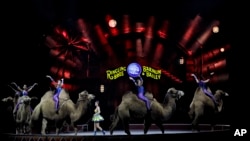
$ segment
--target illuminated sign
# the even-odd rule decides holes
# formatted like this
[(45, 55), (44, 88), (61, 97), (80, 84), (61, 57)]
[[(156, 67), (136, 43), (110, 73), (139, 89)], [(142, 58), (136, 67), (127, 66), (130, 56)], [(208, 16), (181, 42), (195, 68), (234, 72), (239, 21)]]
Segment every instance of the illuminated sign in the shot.
[(108, 70), (106, 71), (107, 77), (107, 79), (112, 80), (114, 80), (122, 76), (124, 76), (124, 72), (126, 71), (126, 67), (121, 67), (117, 68), (113, 70)]
[(106, 71), (107, 77), (107, 79), (112, 80), (114, 80), (125, 75), (125, 71), (127, 71), (127, 74), (132, 77), (138, 77), (140, 74), (146, 77), (147, 77), (158, 80), (161, 78), (161, 70), (152, 68), (153, 67), (146, 66), (142, 66), (142, 68), (139, 64), (135, 63), (131, 63), (128, 67), (121, 66), (121, 67), (112, 70), (108, 70)]
[(142, 75), (146, 75), (144, 76), (159, 80), (161, 77), (161, 70), (157, 70), (147, 66), (143, 66), (143, 70)]

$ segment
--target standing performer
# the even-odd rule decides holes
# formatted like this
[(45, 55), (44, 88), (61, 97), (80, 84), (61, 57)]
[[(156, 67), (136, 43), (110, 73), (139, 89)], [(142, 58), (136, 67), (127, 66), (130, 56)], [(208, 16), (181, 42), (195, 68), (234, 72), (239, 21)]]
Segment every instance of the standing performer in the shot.
[(95, 136), (98, 128), (100, 131), (102, 131), (103, 135), (105, 135), (105, 132), (100, 125), (100, 121), (104, 121), (104, 119), (100, 114), (101, 112), (99, 104), (99, 101), (95, 101), (95, 105), (96, 107), (94, 111), (94, 116), (93, 114), (92, 120), (94, 123), (94, 134)]

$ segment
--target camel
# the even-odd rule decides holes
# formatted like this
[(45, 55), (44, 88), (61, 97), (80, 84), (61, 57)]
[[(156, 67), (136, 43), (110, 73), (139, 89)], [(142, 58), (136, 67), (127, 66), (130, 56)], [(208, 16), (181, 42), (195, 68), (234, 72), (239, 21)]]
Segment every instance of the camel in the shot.
[(127, 135), (131, 135), (131, 133), (129, 127), (129, 122), (133, 119), (144, 119), (144, 133), (145, 135), (148, 131), (148, 130), (152, 123), (155, 123), (160, 129), (162, 133), (163, 134), (164, 134), (164, 130), (163, 123), (164, 122), (171, 118), (176, 109), (176, 100), (177, 100), (183, 96), (184, 96), (184, 92), (179, 90), (177, 90), (174, 88), (169, 88), (165, 96), (163, 103), (159, 103), (154, 97), (153, 99), (153, 94), (148, 92), (145, 93), (145, 96), (149, 98), (151, 102), (151, 110), (149, 114), (148, 115), (145, 103), (142, 100), (138, 99), (137, 95), (131, 92), (131, 91), (124, 94), (122, 98), (122, 101), (115, 110), (110, 128), (109, 127), (111, 136), (112, 135), (114, 130), (120, 120), (122, 122), (124, 130)]
[(31, 117), (31, 121), (30, 125), (33, 130), (34, 128), (35, 122), (39, 120), (39, 118), (42, 118), (41, 133), (42, 135), (46, 135), (46, 132), (48, 121), (53, 121), (55, 122), (56, 130), (56, 134), (58, 135), (61, 128), (66, 119), (70, 119), (70, 125), (71, 123), (74, 127), (74, 131), (76, 136), (78, 131), (77, 126), (75, 123), (87, 112), (87, 110), (89, 103), (96, 97), (92, 94), (90, 94), (85, 90), (79, 93), (79, 95), (76, 105), (70, 98), (68, 92), (64, 89), (62, 89), (62, 90), (59, 97), (59, 108), (60, 106), (58, 113), (56, 113), (55, 104), (53, 100), (54, 91), (47, 91), (41, 99), (40, 103), (36, 106), (33, 112)]
[(19, 97), (18, 93), (17, 95), (16, 93), (14, 97), (9, 96), (5, 98), (2, 99), (2, 103), (3, 102), (8, 104), (7, 112), (8, 111), (12, 113), (13, 110), (17, 103)]
[(15, 119), (14, 117), (16, 124), (16, 134), (23, 134), (21, 133), (25, 134), (29, 132), (29, 125), (32, 112), (32, 110), (31, 105), (30, 107), (31, 101), (32, 99), (28, 96), (21, 96), (18, 100), (20, 104), (19, 103), (18, 108), (16, 114), (15, 116), (14, 114)]
[[(11, 89), (15, 91), (14, 97), (9, 96), (5, 98), (2, 99), (3, 102), (8, 103), (10, 102), (10, 106), (8, 107), (7, 111), (11, 112), (13, 118), (16, 125), (16, 134), (24, 133), (28, 133), (29, 132), (29, 128), (28, 127), (31, 114), (31, 102), (36, 99), (39, 99), (36, 97), (31, 97), (31, 98), (28, 96), (21, 96), (21, 95), (20, 91), (15, 90), (13, 87), (9, 86)], [(19, 103), (16, 113), (13, 113), (14, 109), (17, 105)]]
[(8, 96), (8, 97), (2, 99), (3, 102), (8, 103), (10, 102), (12, 104), (8, 107), (8, 111), (12, 112), (17, 103), (19, 98), (21, 94), (21, 92), (15, 89), (10, 85), (8, 85), (15, 93), (13, 97), (12, 96)]
[[(223, 100), (224, 96), (229, 96), (228, 93), (225, 92), (221, 90), (216, 90), (214, 96), (216, 100), (217, 104), (215, 104), (213, 100), (204, 93), (200, 87), (198, 87), (195, 92), (194, 95), (193, 99), (189, 107), (189, 111), (188, 114), (190, 118), (192, 121), (192, 130), (195, 131), (200, 131), (199, 126), (200, 120), (201, 122), (201, 116), (202, 118), (205, 114), (210, 115), (211, 129), (212, 130), (214, 130), (215, 123), (216, 123), (215, 119), (216, 115), (222, 111), (223, 105)], [(207, 90), (211, 92), (210, 88)]]

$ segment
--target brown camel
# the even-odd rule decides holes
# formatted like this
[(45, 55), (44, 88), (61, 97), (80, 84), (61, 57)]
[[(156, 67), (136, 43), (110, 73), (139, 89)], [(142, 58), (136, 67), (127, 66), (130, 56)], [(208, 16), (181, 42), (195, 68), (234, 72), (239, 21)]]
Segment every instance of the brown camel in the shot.
[(56, 134), (59, 134), (59, 130), (62, 126), (66, 119), (67, 118), (71, 119), (70, 120), (70, 125), (71, 123), (74, 127), (75, 135), (77, 135), (77, 125), (74, 123), (83, 116), (87, 111), (88, 105), (95, 96), (92, 94), (90, 94), (85, 90), (79, 93), (79, 95), (76, 105), (70, 98), (68, 92), (64, 89), (62, 89), (62, 90), (59, 97), (59, 110), (57, 114), (56, 112), (55, 103), (53, 100), (54, 91), (49, 91), (45, 93), (45, 94), (41, 99), (40, 103), (36, 106), (32, 114), (31, 121), (31, 127), (33, 130), (34, 126), (33, 127), (34, 123), (39, 120), (39, 117), (42, 117), (42, 121), (41, 134), (44, 135), (46, 134), (45, 130), (47, 129), (47, 125), (48, 121), (53, 121), (55, 122), (56, 130)]
[[(15, 127), (16, 129), (16, 134), (24, 133), (28, 133), (29, 131), (29, 124), (31, 113), (31, 102), (35, 99), (37, 99), (37, 97), (31, 97), (31, 98), (28, 96), (21, 96), (20, 97), (21, 93), (10, 86), (8, 87), (12, 88), (15, 92), (15, 93), (14, 97), (8, 96), (10, 97), (3, 98), (2, 101), (6, 103), (10, 102), (10, 106), (8, 107), (7, 111), (11, 112), (13, 118), (16, 125)], [(17, 111), (14, 114), (14, 109)], [(20, 104), (17, 106), (18, 102)], [(15, 108), (16, 107), (16, 110)]]
[(122, 122), (124, 130), (127, 135), (131, 135), (129, 127), (129, 122), (133, 119), (144, 119), (144, 134), (146, 134), (148, 130), (152, 123), (154, 123), (159, 127), (163, 134), (164, 134), (164, 130), (163, 123), (164, 122), (171, 118), (176, 109), (176, 100), (183, 96), (184, 96), (184, 92), (179, 90), (177, 90), (174, 88), (169, 88), (165, 96), (163, 103), (159, 103), (154, 97), (153, 99), (153, 94), (148, 92), (147, 91), (145, 95), (150, 99), (151, 105), (151, 109), (150, 113), (147, 113), (146, 105), (145, 104), (142, 100), (138, 99), (137, 95), (130, 92), (126, 93), (122, 98), (122, 101), (116, 109), (114, 114), (112, 123), (110, 127), (110, 134), (112, 135), (115, 128), (120, 120)]
[[(194, 96), (189, 108), (190, 108), (188, 113), (190, 118), (192, 121), (192, 130), (200, 132), (199, 125), (201, 119), (205, 114), (211, 116), (208, 118), (212, 119), (210, 120), (211, 124), (211, 130), (214, 130), (214, 127), (216, 122), (216, 118), (215, 118), (218, 113), (222, 111), (223, 103), (223, 97), (228, 95), (229, 94), (221, 90), (216, 90), (215, 94), (214, 95), (216, 102), (215, 104), (214, 101), (203, 92), (202, 88), (198, 87), (195, 92), (194, 95)], [(212, 93), (209, 87), (208, 90), (209, 91)]]
[(20, 98), (21, 92), (15, 89), (10, 85), (8, 85), (15, 93), (13, 97), (12, 96), (8, 96), (8, 97), (2, 99), (3, 102), (8, 103), (10, 102), (11, 103), (8, 108), (7, 110), (11, 112), (12, 112), (17, 103), (19, 96)]
[(29, 126), (31, 115), (32, 114), (31, 101), (32, 99), (28, 96), (21, 96), (18, 100), (19, 106), (18, 104), (18, 108), (16, 114), (15, 116), (14, 114), (16, 125), (16, 134), (23, 134), (21, 133), (25, 134), (29, 132), (30, 131)]
[(12, 113), (15, 106), (16, 106), (19, 96), (20, 95), (16, 95), (13, 97), (9, 96), (5, 98), (2, 99), (2, 102), (9, 104), (6, 106), (8, 106), (7, 109), (8, 112)]

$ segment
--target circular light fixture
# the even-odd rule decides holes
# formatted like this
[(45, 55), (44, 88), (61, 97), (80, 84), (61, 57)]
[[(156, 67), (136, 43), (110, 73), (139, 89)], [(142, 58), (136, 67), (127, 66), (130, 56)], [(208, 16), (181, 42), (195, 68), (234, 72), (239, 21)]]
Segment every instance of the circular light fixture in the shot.
[(116, 20), (112, 19), (110, 20), (109, 21), (108, 25), (113, 28), (116, 27), (117, 23)]
[(130, 77), (136, 77), (140, 76), (140, 75), (142, 71), (142, 70), (141, 66), (137, 63), (130, 63), (127, 68), (127, 72)]
[(218, 26), (214, 26), (212, 29), (213, 33), (218, 33), (219, 31), (219, 27)]

